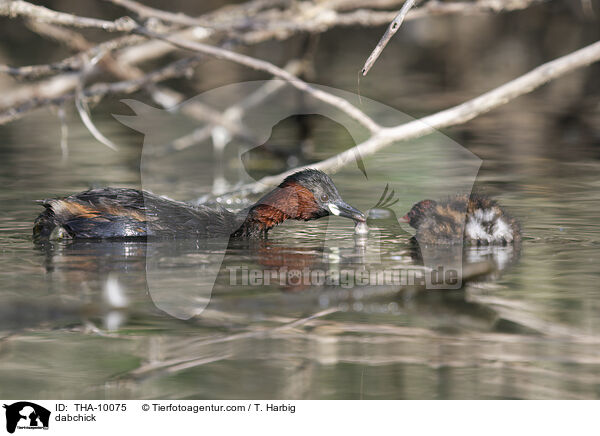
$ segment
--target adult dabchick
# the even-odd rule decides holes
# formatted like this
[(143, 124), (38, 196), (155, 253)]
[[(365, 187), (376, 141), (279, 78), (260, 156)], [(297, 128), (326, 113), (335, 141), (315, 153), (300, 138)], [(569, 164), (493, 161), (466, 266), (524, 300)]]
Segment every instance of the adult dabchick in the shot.
[(417, 203), (410, 210), (401, 220), (408, 223), (417, 230), (416, 238), (419, 243), (432, 244), (451, 244), (463, 242), (474, 245), (505, 245), (519, 241), (521, 237), (520, 228), (516, 220), (507, 214), (497, 202), (485, 196), (473, 194), (469, 195), (457, 195), (444, 201), (424, 200)]
[(323, 217), (331, 214), (352, 219), (356, 222), (365, 222), (365, 217), (360, 211), (344, 202), (329, 176), (319, 170), (307, 169), (289, 176), (276, 188), (265, 195), (252, 206), (239, 212), (233, 212), (221, 207), (195, 206), (138, 190), (123, 188), (109, 188), (93, 189), (64, 198), (43, 200), (45, 209), (35, 221), (33, 231), (35, 239), (66, 239), (89, 238), (104, 239), (127, 238), (186, 238), (239, 237), (246, 238), (265, 237), (270, 229), (288, 219), (302, 220), (306, 221)]

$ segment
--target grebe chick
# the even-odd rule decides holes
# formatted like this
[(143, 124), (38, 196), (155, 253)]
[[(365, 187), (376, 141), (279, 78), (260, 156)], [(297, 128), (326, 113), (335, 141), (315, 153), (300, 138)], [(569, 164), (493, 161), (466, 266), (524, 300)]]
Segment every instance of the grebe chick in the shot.
[(407, 222), (417, 230), (416, 238), (419, 243), (432, 244), (453, 244), (463, 242), (473, 245), (505, 245), (519, 241), (521, 237), (519, 224), (513, 217), (509, 216), (497, 202), (483, 195), (471, 194), (470, 196), (464, 195), (457, 195), (444, 201), (424, 200), (417, 203), (410, 210), (400, 221)]
[(176, 201), (139, 190), (123, 188), (109, 188), (93, 189), (60, 199), (43, 200), (44, 211), (35, 220), (33, 234), (35, 239), (78, 239), (83, 238), (106, 239), (133, 238), (195, 238), (232, 237), (249, 238), (265, 237), (270, 229), (288, 219), (302, 220), (306, 221), (332, 215), (349, 218), (359, 222), (365, 222), (365, 216), (358, 210), (344, 202), (330, 177), (319, 170), (307, 169), (288, 176), (277, 188), (265, 195), (252, 206), (237, 213), (221, 207), (196, 206)]

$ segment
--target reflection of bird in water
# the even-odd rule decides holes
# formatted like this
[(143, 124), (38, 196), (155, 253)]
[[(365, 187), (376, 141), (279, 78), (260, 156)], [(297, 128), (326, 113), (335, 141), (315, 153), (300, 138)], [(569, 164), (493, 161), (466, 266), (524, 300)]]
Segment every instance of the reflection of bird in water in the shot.
[(344, 202), (333, 182), (325, 173), (312, 169), (307, 169), (287, 177), (279, 186), (264, 196), (252, 206), (237, 213), (220, 207), (195, 206), (134, 189), (114, 188), (93, 189), (61, 199), (44, 200), (45, 210), (36, 219), (33, 230), (36, 239), (68, 239), (91, 238), (101, 239), (154, 237), (159, 238), (263, 237), (273, 227), (288, 219), (308, 221), (330, 215), (335, 215), (365, 222), (365, 216), (358, 210)]
[[(270, 283), (280, 286), (282, 290), (287, 292), (291, 291), (295, 292), (309, 290), (321, 289), (328, 284), (323, 278), (342, 269), (350, 270), (364, 263), (362, 248), (357, 244), (353, 247), (324, 247), (320, 245), (293, 245), (277, 243), (266, 240), (258, 242), (259, 246), (252, 252), (256, 260), (263, 268), (263, 274), (273, 273), (273, 278)], [(236, 246), (230, 243), (230, 248)]]
[(277, 244), (273, 244), (268, 241), (264, 241), (256, 252), (258, 262), (264, 267), (263, 272), (270, 270), (276, 274), (271, 283), (279, 285), (285, 291), (291, 291), (295, 292), (313, 288), (310, 277), (311, 272), (318, 269), (324, 270), (328, 268), (327, 264), (323, 262), (323, 248), (319, 246), (307, 247), (299, 246), (295, 247), (291, 246), (284, 246)]
[(519, 242), (521, 237), (519, 225), (515, 219), (507, 214), (503, 208), (495, 201), (485, 196), (474, 194), (468, 195), (457, 195), (443, 201), (423, 200), (415, 204), (411, 209), (402, 219), (417, 230), (416, 238), (420, 244), (456, 244), (465, 243), (471, 245), (504, 245)]

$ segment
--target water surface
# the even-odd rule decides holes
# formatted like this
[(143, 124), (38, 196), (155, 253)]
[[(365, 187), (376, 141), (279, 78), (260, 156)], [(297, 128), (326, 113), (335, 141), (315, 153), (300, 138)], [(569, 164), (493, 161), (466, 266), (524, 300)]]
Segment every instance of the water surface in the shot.
[[(272, 232), (268, 241), (224, 246), (201, 243), (83, 243), (34, 245), (31, 236), (32, 222), (41, 209), (34, 201), (98, 186), (141, 187), (140, 164), (142, 135), (119, 125), (109, 114), (132, 114), (116, 97), (94, 108), (94, 118), (102, 132), (121, 146), (117, 153), (94, 141), (69, 108), (69, 156), (61, 156), (60, 126), (53, 111), (40, 111), (0, 129), (0, 398), (141, 399), (145, 398), (442, 399), (597, 399), (600, 395), (600, 226), (600, 179), (597, 68), (574, 74), (444, 134), (483, 160), (474, 187), (498, 199), (523, 224), (523, 244), (516, 250), (473, 249), (465, 254), (465, 263), (493, 261), (496, 269), (468, 280), (460, 290), (427, 290), (420, 286), (358, 286), (280, 283), (231, 285), (231, 270), (281, 270), (357, 271), (418, 266), (405, 229), (384, 221), (366, 242), (354, 236), (352, 222), (340, 219), (285, 223)], [(405, 37), (393, 41), (388, 50), (403, 56), (384, 56), (361, 87), (363, 94), (416, 116), (449, 107), (519, 75), (538, 64), (595, 40), (599, 26), (549, 7), (495, 18), (470, 17), (406, 23)], [(354, 167), (334, 177), (345, 200), (365, 210), (375, 205), (387, 183), (394, 184), (398, 210), (406, 210), (444, 180), (448, 192), (467, 183), (459, 173), (435, 173), (431, 162), (461, 163), (465, 156), (444, 150), (442, 134), (418, 140), (365, 161), (370, 170), (368, 182)], [(288, 120), (272, 133), (274, 149), (245, 156), (246, 172), (256, 177), (281, 171), (289, 164), (317, 161), (352, 145), (347, 132), (320, 118), (308, 128), (299, 120)], [(237, 147), (226, 148), (223, 167), (218, 169), (212, 149), (205, 149), (202, 161), (188, 167), (183, 158), (153, 174), (158, 182), (154, 188), (182, 200), (197, 199), (214, 188), (217, 174), (233, 185), (238, 181)], [(365, 36), (351, 29), (332, 31), (321, 43), (316, 59), (317, 82), (357, 91), (354, 73), (380, 34), (380, 28)], [(220, 256), (224, 257), (210, 300), (193, 293), (204, 271)], [(224, 66), (207, 64), (199, 89), (223, 84), (213, 72)], [(157, 260), (158, 271), (148, 283), (148, 259)], [(267, 46), (257, 49), (256, 56), (279, 56)], [(231, 81), (249, 79), (234, 69), (228, 71)], [(404, 153), (403, 165), (394, 165), (387, 157)], [(11, 64), (40, 63), (44, 60), (18, 59)], [(173, 135), (180, 126), (156, 126)], [(169, 310), (187, 314), (185, 320), (168, 314)], [(557, 37), (558, 28), (571, 37)], [(292, 149), (300, 156), (280, 153)]]

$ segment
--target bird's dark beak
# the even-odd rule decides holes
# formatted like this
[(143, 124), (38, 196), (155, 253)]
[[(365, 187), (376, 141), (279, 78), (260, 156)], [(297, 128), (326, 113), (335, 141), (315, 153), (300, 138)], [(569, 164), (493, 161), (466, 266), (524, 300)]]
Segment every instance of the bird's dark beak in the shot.
[(358, 222), (366, 222), (366, 217), (361, 211), (346, 203), (340, 201), (335, 203), (329, 203), (328, 206), (329, 212), (334, 215), (351, 219)]

